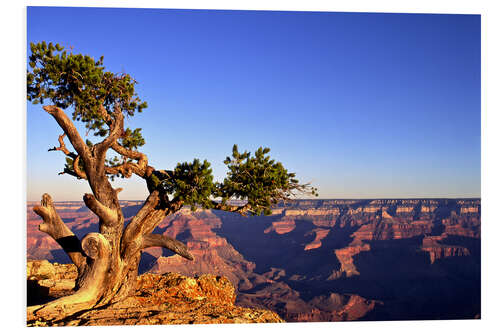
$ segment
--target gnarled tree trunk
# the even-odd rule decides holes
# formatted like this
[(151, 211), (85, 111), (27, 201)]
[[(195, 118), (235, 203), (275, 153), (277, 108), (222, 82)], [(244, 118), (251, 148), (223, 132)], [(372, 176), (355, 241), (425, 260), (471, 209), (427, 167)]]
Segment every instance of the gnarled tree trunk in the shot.
[[(97, 145), (88, 145), (83, 141), (72, 122), (61, 108), (54, 106), (44, 106), (44, 110), (53, 116), (64, 132), (59, 138), (59, 146), (48, 150), (61, 151), (72, 160), (72, 167), (66, 167), (63, 173), (88, 181), (93, 193), (84, 194), (83, 199), (86, 205), (99, 219), (99, 232), (88, 234), (80, 241), (63, 222), (57, 212), (49, 194), (44, 194), (40, 204), (33, 209), (43, 220), (39, 227), (40, 231), (47, 233), (60, 244), (77, 268), (78, 274), (74, 294), (56, 300), (43, 305), (32, 306), (28, 308), (28, 321), (40, 320), (49, 321), (57, 321), (81, 311), (117, 302), (125, 298), (135, 291), (139, 263), (142, 250), (151, 247), (164, 247), (189, 260), (194, 260), (186, 246), (181, 242), (166, 236), (152, 233), (158, 224), (168, 215), (177, 212), (184, 204), (182, 200), (176, 199), (170, 200), (167, 191), (160, 185), (162, 181), (176, 176), (173, 171), (157, 170), (148, 164), (147, 156), (137, 151), (128, 149), (119, 144), (118, 140), (123, 136), (123, 114), (117, 104), (111, 114), (101, 106), (101, 116), (109, 128), (109, 135)], [(119, 175), (128, 178), (134, 174), (144, 179), (150, 194), (141, 208), (128, 225), (124, 228), (124, 219), (118, 198), (119, 188), (114, 190), (107, 176)], [(212, 206), (216, 209), (245, 214), (250, 208), (249, 204), (236, 206), (214, 202)], [(123, 157), (123, 163), (115, 166), (106, 166), (106, 152), (110, 149)], [(64, 142), (66, 136), (76, 152), (72, 152), (67, 149)]]
[[(56, 107), (43, 107), (53, 116), (65, 132), (59, 139), (60, 147), (52, 150), (60, 150), (73, 159), (73, 170), (68, 172), (79, 178), (87, 179), (94, 194), (85, 194), (83, 198), (87, 207), (99, 217), (99, 233), (89, 233), (80, 241), (62, 221), (55, 208), (50, 195), (44, 193), (40, 206), (33, 207), (35, 212), (44, 219), (38, 228), (53, 237), (66, 252), (78, 269), (75, 293), (40, 306), (28, 307), (28, 320), (42, 319), (51, 321), (58, 320), (83, 310), (120, 301), (135, 291), (135, 286), (141, 252), (146, 248), (158, 246), (167, 248), (189, 260), (193, 259), (183, 242), (161, 235), (151, 233), (167, 214), (173, 213), (182, 207), (182, 202), (171, 202), (165, 194), (150, 185), (153, 172), (161, 177), (162, 173), (147, 165), (147, 159), (144, 154), (128, 150), (118, 144), (117, 140), (122, 132), (123, 116), (119, 109), (115, 111), (113, 120), (109, 115), (110, 134), (104, 141), (90, 148), (83, 142), (71, 121), (62, 110)], [(120, 189), (114, 190), (106, 175), (118, 173), (130, 176), (133, 172), (145, 179), (151, 192), (141, 209), (128, 225), (124, 229), (124, 219), (117, 195)], [(127, 158), (137, 159), (137, 163), (128, 162), (114, 168), (104, 167), (105, 151), (110, 147)], [(64, 135), (68, 137), (77, 153), (68, 152), (64, 144)], [(80, 170), (80, 158), (85, 168)]]
[[(290, 173), (279, 163), (266, 156), (269, 148), (259, 148), (251, 158), (249, 152), (239, 153), (237, 147), (233, 146), (233, 157), (225, 159), (229, 169), (228, 177), (221, 183), (214, 183), (208, 161), (201, 164), (197, 158), (191, 163), (178, 164), (174, 170), (157, 170), (148, 164), (147, 156), (135, 149), (143, 145), (144, 141), (139, 130), (124, 129), (124, 113), (130, 116), (146, 107), (146, 103), (140, 100), (134, 90), (135, 81), (127, 74), (115, 74), (103, 71), (102, 58), (97, 61), (85, 55), (62, 52), (63, 48), (57, 45), (42, 43), (32, 44), (29, 64), (33, 71), (27, 73), (27, 98), (34, 103), (41, 103), (45, 100), (50, 100), (57, 105), (43, 107), (56, 121), (63, 131), (59, 138), (59, 146), (48, 150), (62, 151), (66, 156), (67, 163), (62, 173), (87, 181), (92, 191), (82, 197), (86, 205), (99, 218), (99, 232), (88, 234), (80, 241), (63, 222), (57, 212), (50, 196), (44, 193), (40, 205), (33, 210), (44, 219), (39, 228), (55, 239), (67, 253), (78, 269), (78, 276), (74, 294), (45, 304), (28, 308), (28, 320), (56, 321), (80, 311), (120, 301), (134, 291), (141, 251), (149, 247), (165, 247), (187, 259), (193, 259), (183, 243), (162, 235), (153, 234), (154, 229), (167, 215), (175, 213), (186, 203), (243, 214), (250, 213), (258, 215), (270, 212), (270, 205), (282, 200), (288, 200), (294, 191), (304, 192), (310, 188), (308, 184), (299, 185), (294, 173)], [(126, 227), (118, 198), (119, 189), (113, 188), (109, 179), (118, 176), (128, 178), (135, 174), (145, 181), (149, 194), (141, 209)], [(105, 138), (95, 145), (82, 139), (71, 120), (61, 108), (73, 107), (72, 118), (83, 122), (88, 131)], [(227, 203), (233, 197), (248, 199), (244, 206), (234, 206)], [(106, 154), (111, 149), (115, 157), (107, 161)], [(65, 145), (66, 137), (75, 151), (70, 151)], [(222, 198), (221, 202), (212, 201), (213, 196)]]
[[(58, 320), (80, 311), (107, 304), (117, 302), (128, 296), (135, 291), (135, 285), (140, 257), (142, 250), (149, 247), (159, 246), (167, 248), (188, 259), (193, 259), (184, 244), (176, 240), (163, 235), (151, 234), (152, 230), (160, 223), (167, 213), (167, 209), (158, 209), (159, 198), (158, 193), (154, 192), (150, 196), (141, 209), (124, 231), (111, 232), (111, 228), (101, 228), (105, 224), (100, 221), (100, 233), (89, 233), (80, 241), (62, 221), (56, 211), (51, 198), (48, 194), (44, 194), (40, 205), (33, 210), (43, 218), (43, 223), (39, 225), (40, 230), (47, 233), (57, 241), (66, 252), (78, 269), (78, 276), (74, 295), (63, 297), (47, 304), (28, 308), (28, 320), (42, 319), (48, 321)], [(115, 214), (107, 213), (123, 223), (123, 217), (120, 210)], [(88, 206), (92, 207), (88, 200), (95, 200), (86, 195), (86, 202)]]

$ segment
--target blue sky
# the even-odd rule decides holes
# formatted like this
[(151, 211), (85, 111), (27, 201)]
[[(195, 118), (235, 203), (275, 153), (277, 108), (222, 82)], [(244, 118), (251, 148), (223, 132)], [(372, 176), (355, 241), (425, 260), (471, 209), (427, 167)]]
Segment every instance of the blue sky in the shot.
[[(480, 15), (385, 14), (131, 9), (29, 7), (28, 11), (27, 43), (47, 40), (74, 47), (74, 51), (98, 57), (102, 54), (108, 70), (129, 72), (138, 82), (137, 91), (149, 105), (145, 112), (129, 120), (128, 126), (142, 128), (147, 143), (143, 148), (152, 166), (162, 169), (173, 168), (177, 162), (190, 161), (196, 157), (211, 161), (216, 179), (222, 179), (227, 169), (222, 162), (236, 142), (242, 150), (254, 150), (261, 145), (270, 147), (272, 156), (279, 160), (303, 182), (312, 182), (324, 198), (480, 197), (480, 113)], [(27, 104), (27, 142), (28, 200), (38, 200), (45, 191), (58, 200), (79, 200), (89, 189), (84, 182), (57, 174), (64, 166), (64, 156), (59, 152), (46, 152), (57, 143), (57, 137), (61, 132), (54, 120), (37, 105)], [(119, 196), (123, 199), (145, 199), (146, 188), (140, 180), (133, 178), (115, 184), (125, 189)]]

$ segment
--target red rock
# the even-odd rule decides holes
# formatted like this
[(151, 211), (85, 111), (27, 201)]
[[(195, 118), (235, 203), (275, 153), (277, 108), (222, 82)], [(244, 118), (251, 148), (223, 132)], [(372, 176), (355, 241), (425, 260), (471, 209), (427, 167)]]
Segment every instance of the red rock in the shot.
[(274, 231), (278, 234), (285, 234), (295, 229), (295, 221), (293, 220), (286, 220), (284, 221), (280, 221), (274, 222), (273, 221), (271, 226), (264, 230), (264, 233), (268, 233)]
[(448, 235), (444, 234), (440, 236), (429, 236), (424, 238), (422, 242), (422, 250), (429, 253), (430, 261), (432, 265), (436, 260), (448, 257), (461, 256), (470, 256), (470, 251), (466, 247), (460, 246), (449, 245), (441, 244), (440, 241), (443, 241)]
[(336, 279), (343, 276), (348, 277), (355, 275), (360, 275), (356, 268), (354, 264), (353, 257), (363, 251), (370, 251), (370, 244), (361, 244), (359, 245), (352, 245), (341, 249), (335, 250), (335, 254), (341, 265), (340, 270), (332, 272), (328, 280)]
[(321, 240), (325, 238), (328, 234), (331, 231), (328, 229), (317, 228), (312, 230), (306, 235), (313, 233), (315, 233), (315, 239), (310, 243), (306, 245), (304, 249), (305, 251), (318, 248), (322, 246)]
[[(152, 271), (160, 273), (175, 271), (191, 277), (208, 273), (225, 276), (238, 288), (238, 304), (284, 309), (279, 314), (288, 320), (352, 320), (371, 307), (354, 297), (349, 312), (339, 312), (340, 308), (323, 309), (318, 305), (303, 301), (297, 291), (290, 288), (285, 281), (310, 281), (313, 277), (305, 273), (296, 274), (287, 272), (281, 267), (266, 267), (267, 272), (260, 274), (254, 272), (256, 264), (245, 259), (228, 241), (217, 229), (222, 227), (222, 220), (209, 210), (199, 210), (194, 213), (187, 209), (183, 209), (177, 213), (167, 217), (159, 225), (156, 231), (184, 241), (196, 259), (191, 263), (177, 256), (162, 257), (166, 250), (159, 248), (150, 248), (146, 250)], [(435, 212), (438, 206), (442, 208), (444, 203), (433, 200), (388, 200), (382, 199), (360, 204), (355, 200), (332, 200), (323, 202), (311, 200), (292, 203), (293, 208), (281, 207), (274, 209), (275, 216), (273, 222), (264, 226), (264, 232), (280, 234), (280, 239), (314, 235), (314, 240), (309, 243), (297, 239), (298, 244), (306, 251), (323, 247), (326, 237), (336, 232), (344, 233), (348, 230), (356, 230), (351, 233), (352, 243), (334, 252), (342, 267), (330, 275), (328, 279), (355, 276), (359, 273), (355, 264), (355, 256), (364, 251), (371, 251), (368, 242), (386, 241), (424, 236), (422, 250), (428, 252), (431, 262), (450, 256), (464, 256), (470, 254), (468, 248), (446, 245), (440, 242), (445, 238), (434, 239), (430, 237), (434, 228)], [(446, 234), (465, 237), (480, 238), (480, 201), (458, 200), (454, 213), (441, 221)], [(28, 204), (27, 225), (28, 235), (27, 244), (28, 258), (35, 258), (53, 260), (53, 250), (60, 250), (59, 245), (48, 236), (37, 229), (41, 219), (31, 211), (33, 204)], [(60, 203), (62, 217), (70, 228), (82, 234), (97, 226), (97, 218), (80, 203)], [(126, 221), (130, 221), (136, 202), (122, 203), (127, 206), (128, 215)], [(350, 297), (342, 295), (342, 308), (349, 304)], [(413, 213), (420, 214), (419, 220), (413, 220)], [(293, 230), (305, 230), (303, 236), (299, 234)], [(245, 293), (256, 289), (261, 290), (254, 294)], [(334, 304), (323, 297), (325, 304)]]
[[(134, 325), (195, 324), (207, 323), (267, 323), (272, 322), (279, 323), (283, 321), (277, 314), (269, 310), (245, 308), (233, 305), (236, 297), (234, 286), (224, 277), (212, 275), (205, 275), (195, 278), (190, 278), (174, 273), (163, 274), (165, 275), (146, 274), (137, 277), (137, 290), (135, 295), (129, 297), (124, 300), (98, 309), (83, 311), (62, 320), (50, 322), (42, 321), (31, 315), (28, 320), (28, 326), (83, 326)], [(76, 267), (72, 265), (60, 265), (50, 268), (51, 264), (45, 263), (31, 263), (28, 269), (28, 279), (37, 283), (41, 288), (50, 283), (46, 275), (40, 274), (42, 265), (53, 276), (58, 272), (64, 276), (63, 271), (68, 270), (67, 274), (76, 273)], [(67, 290), (57, 290), (49, 288), (49, 296), (61, 297), (61, 293), (71, 294), (74, 283), (75, 276), (69, 284), (59, 284), (59, 287)], [(28, 303), (33, 295), (28, 292)], [(34, 271), (38, 273), (30, 275)]]

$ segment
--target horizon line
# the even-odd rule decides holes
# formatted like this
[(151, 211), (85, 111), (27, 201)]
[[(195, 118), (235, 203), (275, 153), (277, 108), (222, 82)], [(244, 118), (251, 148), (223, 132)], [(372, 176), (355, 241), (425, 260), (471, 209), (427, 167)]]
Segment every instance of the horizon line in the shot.
[[(290, 201), (307, 200), (477, 200), (481, 200), (481, 196), (476, 197), (417, 197), (411, 198), (405, 197), (401, 197), (375, 198), (377, 197), (369, 198), (313, 198), (307, 199), (309, 198), (304, 198), (290, 199)], [(147, 199), (119, 199), (119, 201), (138, 201), (143, 202)], [(57, 200), (56, 202), (85, 202), (82, 200)], [(28, 203), (34, 202), (38, 202), (41, 200), (27, 200)], [(234, 199), (228, 201), (246, 201), (241, 199)]]

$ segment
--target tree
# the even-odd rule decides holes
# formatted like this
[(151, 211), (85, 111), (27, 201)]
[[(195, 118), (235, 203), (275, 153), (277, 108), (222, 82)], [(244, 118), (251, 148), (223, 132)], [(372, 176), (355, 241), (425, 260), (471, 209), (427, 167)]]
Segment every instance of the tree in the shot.
[[(31, 43), (27, 79), (27, 99), (34, 104), (42, 104), (44, 110), (54, 118), (64, 132), (58, 137), (59, 146), (48, 151), (60, 151), (66, 155), (66, 163), (62, 173), (88, 182), (92, 191), (83, 196), (84, 204), (99, 217), (99, 232), (88, 234), (80, 241), (60, 218), (49, 195), (44, 193), (40, 204), (33, 209), (43, 220), (38, 229), (54, 238), (68, 255), (79, 271), (74, 293), (41, 306), (29, 307), (30, 316), (51, 320), (60, 319), (80, 311), (119, 301), (134, 292), (141, 252), (148, 247), (164, 247), (189, 260), (194, 260), (183, 242), (152, 232), (165, 217), (178, 211), (184, 206), (190, 206), (193, 211), (199, 208), (223, 210), (248, 215), (270, 214), (270, 206), (300, 193), (315, 193), (316, 189), (307, 184), (299, 184), (294, 173), (289, 173), (282, 164), (271, 159), (268, 148), (259, 148), (253, 155), (246, 151), (241, 154), (235, 144), (231, 156), (224, 161), (229, 170), (223, 182), (214, 182), (209, 162), (196, 159), (192, 162), (178, 163), (174, 170), (161, 170), (149, 165), (147, 156), (138, 150), (145, 142), (140, 129), (124, 128), (124, 119), (144, 110), (148, 105), (139, 98), (135, 90), (136, 81), (127, 73), (116, 74), (105, 70), (102, 55), (98, 61), (87, 55), (74, 54), (57, 44), (42, 42), (37, 44)], [(111, 184), (115, 177), (129, 178), (134, 174), (145, 180), (149, 195), (138, 212), (126, 227), (118, 198), (119, 188), (113, 188)], [(89, 133), (96, 135), (98, 143), (82, 139), (73, 122), (81, 121)], [(244, 205), (231, 205), (232, 199), (243, 199)], [(65, 139), (69, 140), (74, 152), (66, 147)], [(72, 119), (64, 111), (70, 111)], [(47, 100), (51, 105), (43, 105)]]

